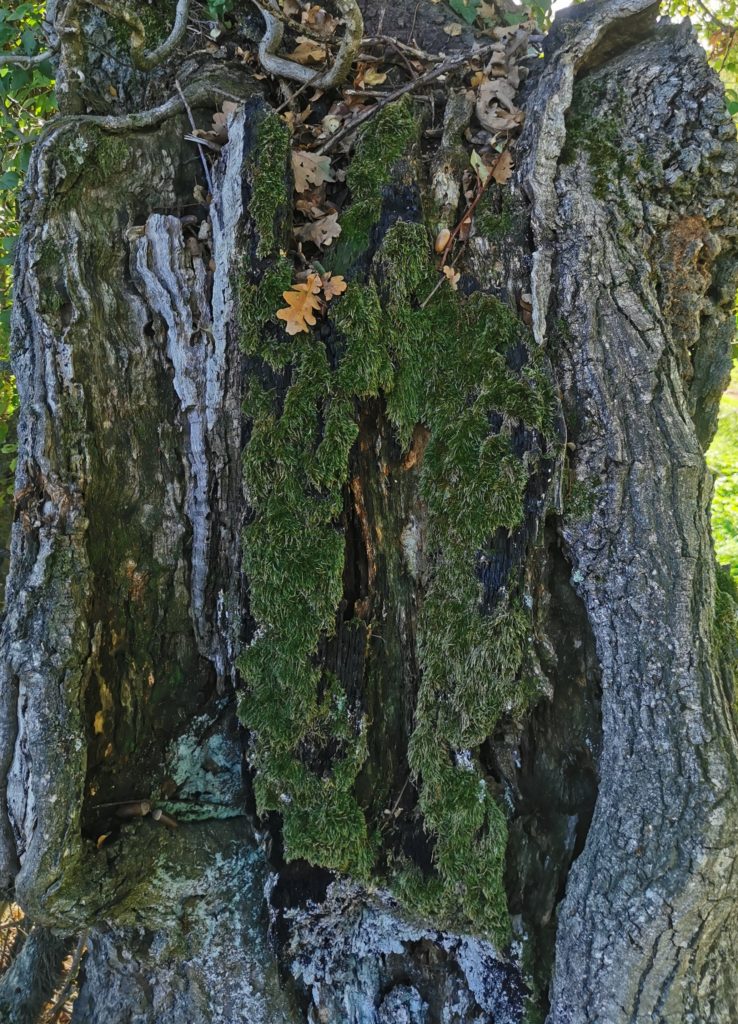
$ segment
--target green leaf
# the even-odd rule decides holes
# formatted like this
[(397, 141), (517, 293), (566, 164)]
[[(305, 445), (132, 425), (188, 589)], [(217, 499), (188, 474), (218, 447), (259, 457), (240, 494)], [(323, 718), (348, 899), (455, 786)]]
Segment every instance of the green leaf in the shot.
[(452, 10), (463, 18), (468, 24), (472, 24), (476, 17), (481, 0), (448, 0), (448, 4)]

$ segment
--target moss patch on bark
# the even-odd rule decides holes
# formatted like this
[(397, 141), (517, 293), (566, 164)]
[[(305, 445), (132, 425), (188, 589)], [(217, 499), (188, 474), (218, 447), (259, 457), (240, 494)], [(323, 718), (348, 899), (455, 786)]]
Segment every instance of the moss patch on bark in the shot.
[[(258, 812), (279, 811), (283, 818), (285, 856), (366, 878), (379, 873), (380, 836), (355, 795), (355, 783), (367, 754), (367, 722), (357, 697), (350, 699), (336, 676), (318, 666), (318, 645), (334, 633), (343, 593), (345, 544), (342, 517), (360, 401), (381, 396), (404, 451), (418, 423), (431, 433), (420, 472), (421, 497), (427, 509), (427, 556), (418, 643), (422, 677), (409, 756), (425, 827), (434, 841), (434, 864), (429, 874), (408, 861), (387, 869), (398, 895), (440, 923), (466, 927), (503, 942), (508, 932), (503, 873), (507, 833), (505, 817), (479, 763), (478, 751), (503, 712), (521, 711), (532, 693), (517, 681), (532, 624), (521, 592), (504, 590), (492, 610), (485, 606), (478, 560), (499, 528), (512, 531), (523, 522), (525, 490), (552, 429), (553, 395), (546, 373), (516, 314), (496, 298), (476, 292), (467, 298), (445, 284), (426, 302), (439, 278), (425, 226), (398, 220), (388, 231), (375, 255), (367, 283), (351, 282), (346, 294), (332, 304), (326, 329), (288, 338), (274, 316), (291, 267), (284, 261), (276, 262), (259, 285), (247, 286), (241, 292), (242, 342), (248, 358), (264, 368), (251, 378), (245, 407), (251, 430), (244, 454), (244, 478), (253, 517), (244, 534), (244, 563), (255, 633), (239, 660), (245, 685), (239, 712), (250, 734)], [(367, 131), (348, 177), (353, 193), (357, 235), (365, 235), (381, 213), (381, 180), (403, 151), (410, 126), (403, 108), (393, 109), (373, 124), (372, 145), (383, 139), (378, 173), (368, 174)], [(513, 370), (507, 357), (513, 347), (526, 352), (521, 370)], [(540, 441), (519, 451), (520, 429)]]

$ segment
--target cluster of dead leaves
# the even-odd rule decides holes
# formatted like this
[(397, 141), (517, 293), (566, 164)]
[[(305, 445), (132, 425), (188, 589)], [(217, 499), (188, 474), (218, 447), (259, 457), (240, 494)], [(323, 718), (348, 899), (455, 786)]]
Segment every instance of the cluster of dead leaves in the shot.
[(283, 0), (281, 5), (289, 27), (296, 30), (301, 28), (302, 32), (296, 36), (294, 49), (288, 55), (289, 59), (306, 66), (321, 64), (329, 57), (328, 43), (335, 34), (340, 21), (318, 5), (313, 3), (303, 3), (298, 0)]
[(292, 149), (292, 164), (296, 195), (295, 212), (305, 218), (305, 223), (297, 225), (294, 229), (294, 238), (301, 243), (311, 243), (321, 249), (330, 245), (341, 233), (337, 209), (326, 200), (326, 186), (336, 181), (338, 176), (345, 177), (345, 173), (333, 169), (330, 157), (313, 153), (299, 149)]
[(473, 142), (483, 144), (503, 132), (508, 138), (518, 132), (523, 122), (523, 113), (515, 104), (517, 90), (527, 74), (527, 69), (521, 62), (528, 54), (530, 29), (519, 27), (498, 27), (491, 30), (491, 34), (496, 40), (492, 54), (484, 69), (474, 73), (470, 83), (475, 92), (475, 114), (481, 129), (481, 137), (474, 137)]
[(287, 303), (285, 307), (278, 310), (276, 316), (285, 323), (285, 331), (291, 335), (306, 332), (317, 323), (316, 314), (324, 315), (329, 301), (346, 291), (347, 285), (342, 276), (333, 276), (330, 272), (321, 274), (312, 272), (307, 274), (306, 280), (293, 285), (291, 289), (284, 292), (283, 297)]

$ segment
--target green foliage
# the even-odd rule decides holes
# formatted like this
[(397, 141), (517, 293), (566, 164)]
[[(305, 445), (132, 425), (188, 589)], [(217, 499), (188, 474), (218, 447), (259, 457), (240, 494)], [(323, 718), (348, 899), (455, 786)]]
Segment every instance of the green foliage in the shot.
[[(0, 170), (0, 509), (12, 493), (17, 447), (14, 432), (17, 398), (14, 378), (8, 369), (13, 251), (18, 231), (16, 207), (16, 198), (27, 169), (31, 148), (44, 121), (55, 108), (51, 64), (44, 62), (35, 66), (25, 67), (15, 64), (0, 68), (0, 151), (2, 155), (2, 166)], [(41, 30), (45, 4), (5, 0), (0, 12), (0, 52), (32, 57), (44, 49), (45, 41)]]
[(233, 0), (207, 0), (207, 12), (210, 19), (216, 21), (222, 21), (227, 14), (230, 13), (233, 7)]
[(478, 10), (481, 5), (481, 0), (448, 0), (448, 4), (452, 10), (463, 18), (468, 24), (472, 24), (476, 20)]
[(712, 522), (717, 560), (730, 564), (734, 578), (738, 581), (738, 362), (734, 367), (731, 384), (722, 401), (717, 433), (707, 454), (708, 463), (715, 476), (715, 485), (712, 510)]

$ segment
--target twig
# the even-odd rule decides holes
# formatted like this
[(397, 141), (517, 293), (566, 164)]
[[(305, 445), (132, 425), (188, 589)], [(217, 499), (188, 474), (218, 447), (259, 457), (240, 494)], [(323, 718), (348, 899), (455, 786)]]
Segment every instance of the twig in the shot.
[(729, 40), (723, 55), (723, 59), (721, 63), (719, 71), (722, 72), (735, 40), (736, 35), (738, 32), (738, 27), (732, 30)]
[(6, 53), (0, 54), (0, 68), (7, 66), (19, 66), (24, 69), (38, 65), (50, 59), (54, 51), (48, 50), (32, 56), (14, 53)]
[(317, 71), (313, 79), (305, 82), (284, 102), (274, 110), (274, 114), (279, 114), (289, 106), (315, 81), (319, 78), (322, 72)]
[(58, 995), (54, 1004), (51, 1008), (48, 1020), (48, 1024), (56, 1024), (63, 1010), (72, 986), (78, 975), (82, 956), (88, 940), (89, 934), (88, 930), (84, 930), (81, 934), (76, 947), (67, 977)]
[[(439, 267), (439, 273), (443, 270), (447, 255), (462, 227), (467, 222), (471, 223), (476, 208), (490, 183), (493, 179), (493, 168), (491, 168), (485, 181), (483, 182), (472, 202), (467, 208), (451, 234), (442, 252)], [(446, 279), (445, 276), (441, 276), (432, 290), (426, 298), (420, 305), (421, 309), (425, 308)], [(455, 267), (460, 255), (459, 252), (450, 265)], [(502, 157), (500, 153), (498, 160)]]
[(389, 94), (372, 107), (360, 112), (354, 120), (329, 138), (316, 152), (321, 155), (330, 151), (344, 138), (353, 132), (385, 106), (401, 97), (474, 60), (481, 59), (493, 51), (498, 44), (492, 43), (460, 56), (448, 58), (434, 68), (415, 79), (405, 84)]
[(728, 25), (722, 21), (715, 15), (713, 14), (702, 0), (695, 0), (698, 6), (708, 17), (711, 21), (723, 30), (728, 32), (735, 31), (732, 26)]
[(420, 60), (434, 62), (442, 62), (444, 58), (436, 54), (432, 54), (398, 40), (391, 36), (383, 35), (376, 35), (371, 37), (365, 37), (362, 42), (362, 45), (380, 45), (384, 46), (391, 45), (407, 54)]
[[(209, 167), (205, 156), (204, 147), (200, 140), (195, 139), (197, 146), (209, 191), (211, 196), (215, 195)], [(178, 79), (175, 79), (175, 86), (184, 106), (186, 112), (193, 132), (197, 132), (197, 127), (190, 107), (185, 96)]]

